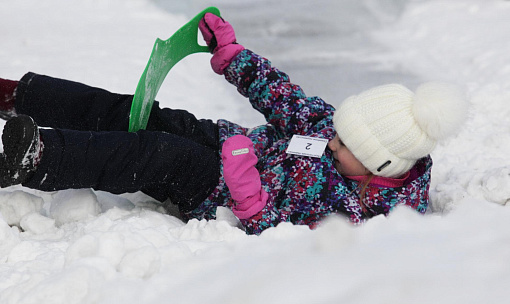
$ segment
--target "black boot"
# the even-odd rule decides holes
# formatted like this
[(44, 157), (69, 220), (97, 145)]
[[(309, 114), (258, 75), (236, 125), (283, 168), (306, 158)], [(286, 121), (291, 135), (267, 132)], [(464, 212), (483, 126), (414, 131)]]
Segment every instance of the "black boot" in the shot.
[(30, 116), (20, 115), (9, 120), (5, 125), (2, 136), (2, 140), (4, 148), (4, 152), (0, 158), (0, 187), (4, 188), (13, 185), (20, 184), (27, 180), (36, 169), (42, 155), (43, 145), (40, 136), (38, 127)]

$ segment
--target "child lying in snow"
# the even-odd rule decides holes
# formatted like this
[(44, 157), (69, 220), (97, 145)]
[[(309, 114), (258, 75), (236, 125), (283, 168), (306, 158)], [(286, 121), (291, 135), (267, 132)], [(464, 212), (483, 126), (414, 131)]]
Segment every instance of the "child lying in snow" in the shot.
[[(432, 161), (429, 155), (438, 141), (455, 133), (466, 114), (466, 104), (457, 90), (448, 85), (431, 83), (420, 86), (415, 93), (398, 84), (383, 85), (346, 99), (335, 108), (317, 97), (306, 97), (300, 87), (291, 83), (287, 75), (271, 66), (270, 62), (237, 44), (234, 32), (229, 23), (209, 13), (200, 23), (200, 29), (213, 54), (211, 61), (214, 72), (221, 74), (251, 101), (252, 106), (264, 115), (269, 124), (248, 129), (226, 120), (198, 120), (186, 111), (161, 108), (155, 103), (146, 129), (133, 133), (127, 132), (132, 96), (116, 94), (70, 81), (28, 73), (19, 82), (0, 79), (0, 106), (3, 116), (14, 116), (6, 123), (2, 137), (5, 152), (0, 157), (0, 187), (20, 184), (35, 189), (50, 191), (73, 188), (91, 188), (118, 194), (141, 191), (162, 202), (168, 199), (179, 207), (184, 218), (214, 219), (217, 206), (229, 206), (241, 221), (248, 233), (256, 234), (283, 221), (315, 227), (322, 218), (334, 213), (345, 215), (351, 222), (360, 223), (378, 214), (386, 214), (397, 205), (406, 205), (422, 213), (427, 209)], [(305, 142), (317, 137), (328, 141), (327, 147), (314, 157), (286, 153), (290, 140), (295, 135), (307, 136)], [(39, 129), (37, 125), (50, 128)]]

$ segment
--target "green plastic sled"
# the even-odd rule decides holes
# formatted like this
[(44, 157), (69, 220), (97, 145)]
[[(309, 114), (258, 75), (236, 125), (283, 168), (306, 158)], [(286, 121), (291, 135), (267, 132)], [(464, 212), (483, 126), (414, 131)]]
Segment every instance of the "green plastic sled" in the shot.
[(198, 23), (207, 12), (220, 16), (219, 10), (215, 7), (209, 7), (198, 14), (186, 24), (178, 30), (167, 40), (156, 39), (150, 58), (137, 86), (132, 103), (129, 124), (129, 132), (135, 132), (146, 127), (155, 98), (165, 78), (173, 66), (188, 55), (200, 52), (209, 52), (208, 46), (202, 46), (198, 44)]

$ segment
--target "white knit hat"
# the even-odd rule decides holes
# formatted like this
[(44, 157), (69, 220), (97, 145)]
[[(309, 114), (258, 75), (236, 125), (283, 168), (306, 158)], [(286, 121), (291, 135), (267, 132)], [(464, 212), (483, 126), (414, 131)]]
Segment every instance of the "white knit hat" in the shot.
[(461, 93), (456, 87), (442, 83), (427, 83), (420, 86), (414, 93), (403, 86), (398, 84), (384, 85), (370, 89), (358, 95), (349, 97), (336, 109), (333, 120), (335, 128), (341, 140), (360, 162), (375, 175), (387, 177), (398, 177), (410, 170), (417, 160), (431, 153), (438, 140), (444, 139), (456, 133), (467, 115), (467, 104)]

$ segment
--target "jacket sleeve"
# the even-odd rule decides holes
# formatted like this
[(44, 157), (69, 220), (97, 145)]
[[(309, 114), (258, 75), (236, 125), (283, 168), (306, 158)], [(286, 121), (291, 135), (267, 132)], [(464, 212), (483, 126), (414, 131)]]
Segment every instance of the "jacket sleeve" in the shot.
[(318, 124), (327, 124), (330, 119), (334, 111), (333, 107), (317, 97), (307, 97), (299, 86), (291, 83), (288, 75), (272, 67), (270, 62), (266, 59), (248, 50), (244, 50), (237, 56), (225, 71), (225, 76), (228, 81), (236, 86), (238, 90), (243, 96), (248, 97), (253, 107), (265, 116), (267, 122), (275, 126), (280, 134), (287, 137), (293, 134), (305, 135)]
[(252, 216), (248, 218), (244, 219), (239, 219), (244, 228), (247, 234), (252, 234), (259, 235), (266, 229), (271, 227), (275, 227), (282, 221), (280, 218), (280, 212), (272, 200), (268, 200), (265, 206), (259, 212)]

